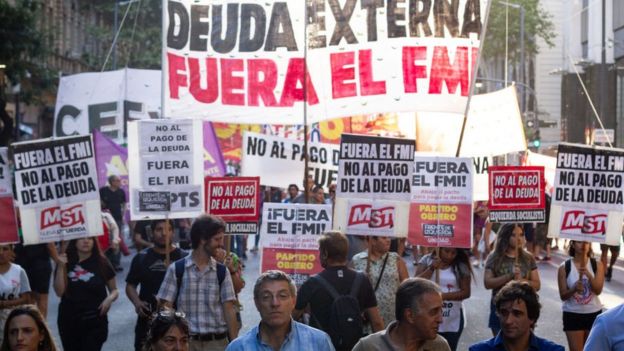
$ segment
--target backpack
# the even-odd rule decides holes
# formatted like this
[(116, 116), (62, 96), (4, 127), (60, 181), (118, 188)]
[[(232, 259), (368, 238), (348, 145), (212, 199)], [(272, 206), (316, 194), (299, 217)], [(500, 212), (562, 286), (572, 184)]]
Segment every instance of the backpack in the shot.
[[(571, 261), (573, 259), (567, 259), (564, 264), (565, 274), (566, 279), (568, 278), (571, 268)], [(592, 257), (591, 259), (590, 257), (590, 262), (592, 270), (595, 273), (597, 269), (597, 264), (596, 259)]]
[(353, 283), (350, 293), (347, 295), (340, 295), (332, 285), (319, 274), (313, 276), (331, 296), (333, 300), (330, 311), (329, 325), (323, 326), (324, 331), (328, 333), (336, 349), (351, 349), (359, 340), (362, 336), (363, 326), (360, 307), (357, 297), (358, 292), (363, 279), (363, 274), (358, 272)]
[[(174, 262), (175, 269), (176, 285), (177, 289), (173, 304), (173, 308), (177, 310), (177, 301), (179, 296), (182, 283), (182, 279), (184, 274), (184, 269), (185, 261), (186, 257), (184, 257), (179, 259)], [(216, 262), (217, 277), (220, 289), (222, 284), (226, 277), (227, 269), (225, 265), (218, 262)]]

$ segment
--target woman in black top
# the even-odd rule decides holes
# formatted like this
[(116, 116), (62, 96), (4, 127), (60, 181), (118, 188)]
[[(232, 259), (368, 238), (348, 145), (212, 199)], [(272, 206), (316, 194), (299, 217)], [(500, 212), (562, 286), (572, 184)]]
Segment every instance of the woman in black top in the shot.
[(93, 237), (70, 240), (66, 254), (60, 255), (54, 281), (54, 290), (61, 299), (58, 315), (58, 326), (62, 344), (65, 351), (99, 351), (107, 338), (108, 330), (108, 323), (107, 314), (111, 305), (118, 298), (114, 269), (101, 252), (97, 240)]

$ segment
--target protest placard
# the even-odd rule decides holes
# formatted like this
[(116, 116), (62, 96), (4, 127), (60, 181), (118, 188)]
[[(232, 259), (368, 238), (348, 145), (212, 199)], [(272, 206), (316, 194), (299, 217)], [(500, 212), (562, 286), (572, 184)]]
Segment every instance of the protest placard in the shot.
[(406, 237), (413, 162), (415, 144), (414, 140), (347, 134), (343, 134), (341, 139), (339, 167), (335, 208), (334, 229), (341, 230), (349, 234)]
[(261, 272), (272, 269), (277, 269), (288, 273), (299, 286), (312, 275), (318, 273), (323, 269), (320, 263), (318, 239), (321, 234), (331, 228), (331, 205), (294, 204), (264, 203), (260, 242), (262, 248), (261, 267)]
[(39, 140), (12, 144), (15, 170), (15, 183), (20, 211), (24, 244), (32, 244), (70, 239), (103, 234), (102, 221), (93, 146), (91, 136), (82, 136)]
[(550, 215), (548, 236), (583, 241), (587, 241), (603, 243), (610, 245), (619, 245), (622, 230), (622, 224), (624, 217), (624, 190), (623, 186), (624, 170), (624, 149), (593, 147), (563, 143), (558, 148), (554, 195), (552, 201)]
[[(305, 156), (303, 141), (272, 136), (249, 132), (245, 132), (243, 139), (241, 175), (246, 176), (259, 175), (263, 185), (284, 188), (291, 184), (302, 184), (305, 168), (304, 164)], [(331, 184), (335, 184), (338, 170), (339, 149), (336, 145), (309, 142), (308, 147), (309, 152), (308, 169), (308, 174), (314, 178), (316, 184), (322, 185), (326, 189)]]
[(96, 130), (102, 132), (117, 143), (124, 143), (126, 139), (128, 121), (140, 119), (155, 119), (161, 116), (160, 108), (161, 88), (162, 77), (160, 70), (149, 70), (124, 68), (116, 71), (96, 72), (84, 73), (60, 77), (55, 109), (53, 135), (57, 137), (68, 136), (77, 134), (84, 135)]
[(414, 158), (415, 144), (414, 140), (376, 137), (350, 134), (343, 134), (341, 139), (337, 196), (344, 198), (354, 197), (404, 201), (409, 201), (411, 189), (410, 187), (412, 163)]
[(544, 167), (534, 166), (531, 167), (527, 166), (522, 167), (514, 166), (491, 166), (489, 170), (489, 201), (488, 205), (490, 221), (497, 223), (530, 223), (537, 222), (541, 223), (545, 222), (545, 188)]
[(14, 243), (19, 242), (13, 197), (12, 182), (12, 177), (9, 165), (8, 152), (8, 147), (0, 147), (0, 228), (3, 228), (0, 232), (0, 244), (7, 243)]
[(426, 1), (421, 8), (416, 3), (382, 2), (344, 1), (342, 5), (334, 1), (278, 1), (185, 0), (165, 2), (163, 16), (163, 115), (173, 118), (207, 118), (214, 121), (244, 123), (301, 124), (304, 98), (307, 104), (308, 124), (335, 117), (386, 112), (429, 110), (463, 113), (476, 63), (483, 25), (489, 1), (483, 0), (457, 0), (450, 6), (435, 6)]
[(257, 234), (257, 224), (260, 214), (260, 177), (205, 177), (206, 201), (206, 213), (221, 217), (228, 225), (226, 234)]
[(460, 248), (470, 248), (472, 244), (473, 169), (471, 158), (463, 158), (428, 156), (417, 155), (414, 162), (412, 182), (412, 193), (409, 217), (409, 228), (408, 241), (414, 245), (455, 247)]
[(129, 128), (130, 207), (132, 219), (183, 218), (195, 217), (204, 212), (203, 147), (203, 129), (200, 120), (143, 120), (130, 123)]

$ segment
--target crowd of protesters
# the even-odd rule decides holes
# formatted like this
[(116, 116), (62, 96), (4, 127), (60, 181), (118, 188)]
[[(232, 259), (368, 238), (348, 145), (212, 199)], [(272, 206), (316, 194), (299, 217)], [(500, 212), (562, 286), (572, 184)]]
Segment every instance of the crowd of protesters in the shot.
[[(324, 271), (309, 278), (298, 289), (288, 275), (279, 271), (263, 272), (253, 286), (253, 298), (261, 322), (243, 335), (239, 335), (242, 325), (238, 295), (245, 286), (243, 271), (247, 239), (242, 236), (230, 250), (225, 251), (225, 224), (220, 218), (207, 215), (174, 223), (169, 220), (140, 221), (133, 226), (132, 239), (138, 252), (133, 258), (126, 279), (126, 296), (135, 306), (136, 318), (134, 350), (457, 350), (466, 319), (463, 301), (469, 299), (474, 278), (473, 266), (484, 269), (484, 287), (492, 290), (488, 326), (492, 331), (492, 338), (471, 346), (469, 350), (561, 350), (565, 348), (534, 334), (541, 307), (538, 294), (541, 285), (537, 262), (540, 251), (536, 246), (551, 245), (546, 239), (528, 246), (526, 233), (544, 231), (544, 226), (507, 224), (493, 230), (487, 219), (487, 208), (480, 202), (475, 208), (475, 250), (444, 248), (433, 250), (414, 248), (415, 278), (410, 278), (403, 256), (405, 244), (383, 237), (351, 237), (335, 231), (325, 232), (319, 239), (319, 255)], [(109, 186), (102, 190), (105, 236), (29, 246), (0, 245), (0, 345), (0, 350), (57, 350), (46, 322), (49, 282), (52, 275), (54, 292), (60, 297), (57, 322), (63, 350), (101, 350), (108, 336), (108, 311), (119, 295), (114, 276), (123, 270), (118, 262), (124, 246), (120, 229), (124, 224), (119, 211), (126, 205), (116, 177), (111, 177)], [(570, 258), (559, 266), (557, 278), (562, 305), (563, 327), (570, 350), (623, 350), (624, 338), (616, 330), (624, 324), (624, 309), (620, 306), (604, 313), (599, 297), (605, 282), (611, 278), (619, 247), (603, 247), (601, 259), (595, 259), (588, 242), (570, 241), (568, 250)], [(266, 188), (264, 202), (332, 204), (336, 186), (329, 186), (327, 195), (322, 187), (306, 179), (307, 200), (296, 184), (289, 185), (287, 192)], [(612, 259), (606, 262), (610, 250)]]

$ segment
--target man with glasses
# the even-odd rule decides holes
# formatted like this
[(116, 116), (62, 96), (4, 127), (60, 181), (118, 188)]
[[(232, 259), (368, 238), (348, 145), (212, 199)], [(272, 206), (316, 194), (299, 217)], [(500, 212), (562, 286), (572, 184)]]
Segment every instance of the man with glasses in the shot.
[[(152, 311), (156, 311), (157, 303), (155, 296), (164, 278), (168, 263), (176, 261), (187, 254), (184, 251), (172, 245), (166, 245), (172, 240), (173, 229), (171, 221), (163, 219), (151, 221), (150, 225), (152, 234), (150, 238), (153, 246), (140, 252), (133, 258), (128, 275), (126, 279), (126, 294), (135, 307), (135, 311), (137, 314), (137, 321), (135, 329), (135, 350), (140, 351), (145, 340), (148, 328), (149, 317)], [(169, 252), (169, 262), (167, 262), (166, 252)], [(140, 286), (140, 292), (136, 289)]]
[(296, 351), (303, 350), (326, 351), (335, 351), (328, 334), (291, 319), (291, 314), (294, 309), (296, 300), (296, 287), (291, 278), (281, 271), (274, 270), (263, 273), (257, 280), (254, 287), (254, 301), (261, 318), (260, 324), (235, 340), (228, 346), (227, 351), (261, 350), (269, 350)]

